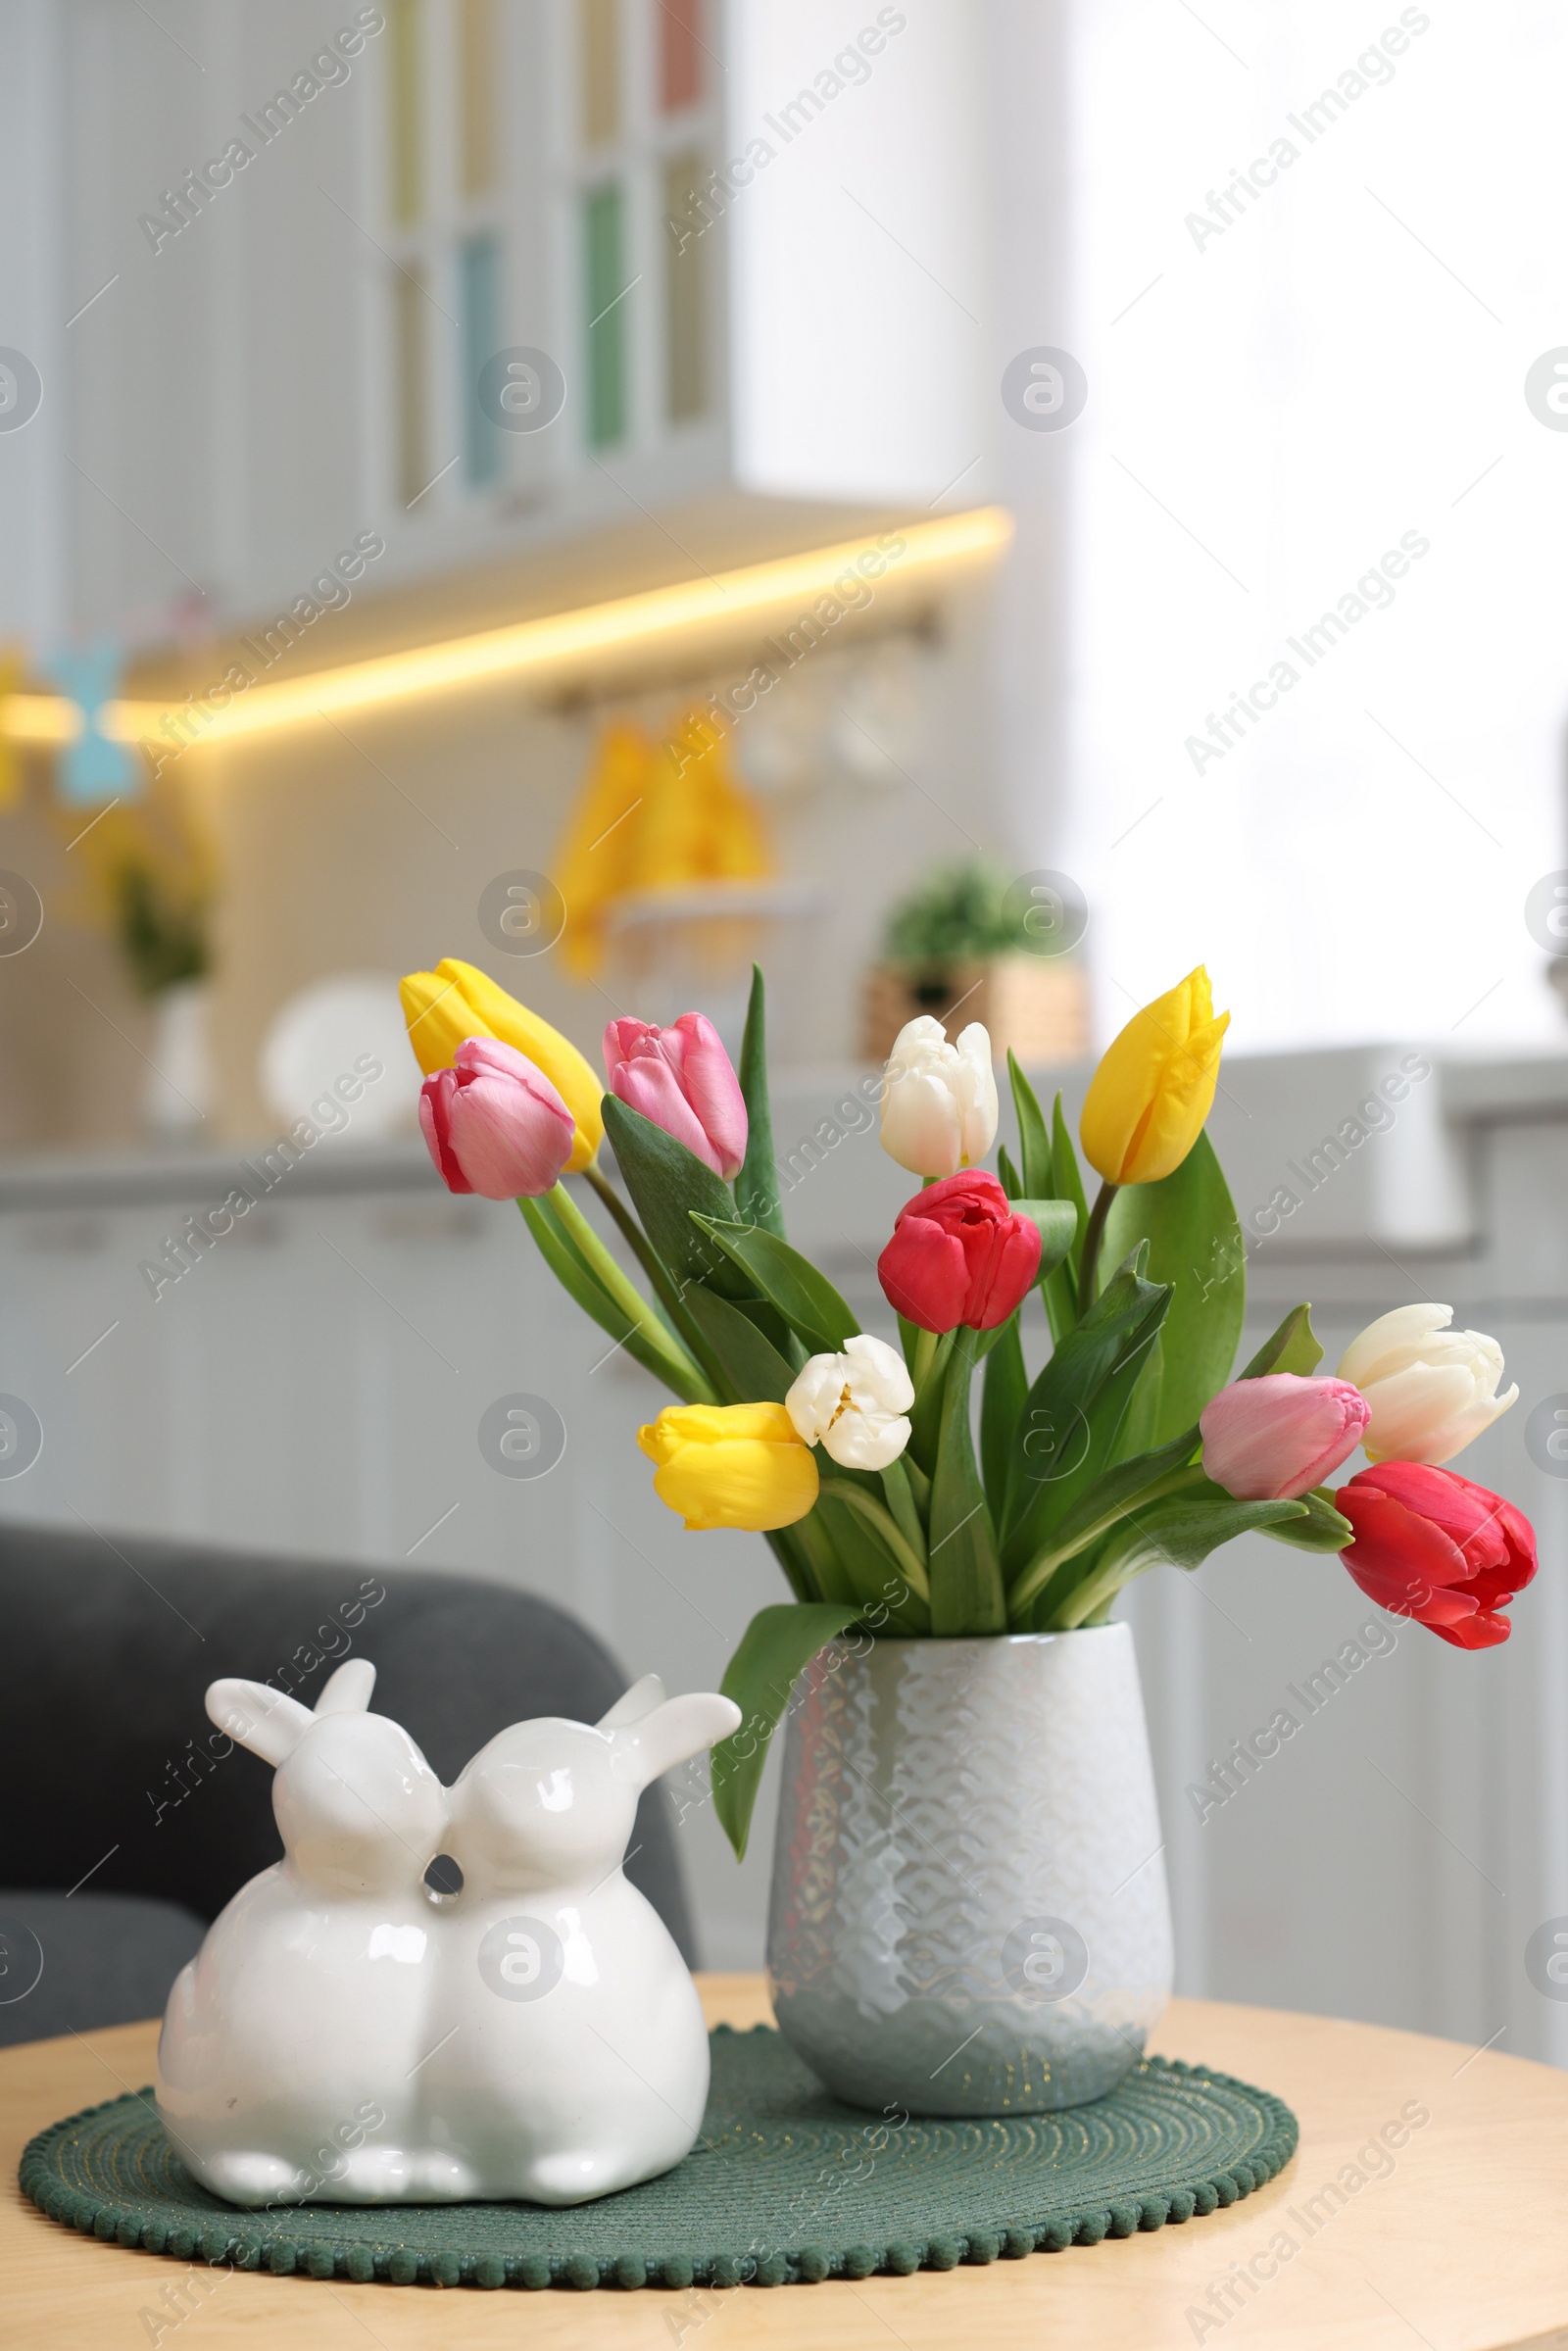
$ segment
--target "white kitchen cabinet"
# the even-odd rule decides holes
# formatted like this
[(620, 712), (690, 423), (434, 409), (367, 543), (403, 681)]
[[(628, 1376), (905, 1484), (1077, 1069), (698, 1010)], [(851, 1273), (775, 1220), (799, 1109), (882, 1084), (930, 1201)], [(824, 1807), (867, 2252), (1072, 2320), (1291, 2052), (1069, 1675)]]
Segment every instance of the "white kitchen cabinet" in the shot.
[(263, 620), (305, 600), (339, 551), (367, 533), (385, 541), (365, 587), (424, 582), (660, 512), (674, 569), (682, 569), (680, 512), (722, 495), (928, 507), (959, 475), (966, 505), (988, 494), (973, 416), (991, 364), (975, 318), (986, 197), (976, 0), (920, 15), (866, 0), (425, 0), (314, 1), (172, 0), (155, 16), (111, 0), (2, 0), (0, 16), (0, 184), (11, 220), (29, 223), (0, 251), (0, 343), (23, 350), (40, 373), (43, 405), (24, 429), (0, 432), (0, 512), (13, 557), (0, 583), (0, 632), (46, 638), (121, 633), (134, 648)]

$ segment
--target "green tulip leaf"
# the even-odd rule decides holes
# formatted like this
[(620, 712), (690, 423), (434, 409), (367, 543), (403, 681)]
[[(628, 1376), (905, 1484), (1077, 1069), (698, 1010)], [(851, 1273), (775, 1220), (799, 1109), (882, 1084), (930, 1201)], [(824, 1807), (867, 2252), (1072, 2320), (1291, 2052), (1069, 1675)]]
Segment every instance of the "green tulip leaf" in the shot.
[(809, 1261), (773, 1234), (693, 1207), (691, 1222), (712, 1241), (745, 1279), (747, 1292), (757, 1292), (774, 1305), (811, 1352), (840, 1352), (847, 1338), (859, 1332), (858, 1320), (837, 1291)]
[(1054, 1347), (1074, 1327), (1079, 1317), (1080, 1270), (1089, 1213), (1075, 1152), (1062, 1110), (1061, 1095), (1058, 1090), (1053, 1103), (1050, 1196), (1071, 1202), (1076, 1213), (1076, 1234), (1067, 1258), (1046, 1281), (1042, 1289)]
[(796, 1526), (766, 1532), (763, 1538), (774, 1554), (798, 1601), (811, 1602), (822, 1598), (822, 1588), (813, 1572), (808, 1553), (798, 1540), (798, 1529), (804, 1522), (796, 1522)]
[(1067, 1258), (1076, 1239), (1076, 1210), (1071, 1202), (1053, 1199), (1020, 1198), (1009, 1202), (1013, 1213), (1026, 1217), (1041, 1234), (1042, 1251), (1037, 1279), (1043, 1282)]
[[(929, 1500), (929, 1486), (915, 1465), (912, 1474), (906, 1451), (878, 1474), (889, 1510), (905, 1541), (922, 1563), (926, 1557), (927, 1532), (921, 1506)], [(916, 1492), (917, 1480), (924, 1490), (922, 1494)]]
[(1294, 1307), (1240, 1374), (1239, 1378), (1255, 1378), (1277, 1373), (1312, 1376), (1322, 1358), (1323, 1350), (1311, 1328), (1309, 1304), (1303, 1303)]
[(735, 1180), (735, 1198), (742, 1219), (783, 1239), (784, 1225), (774, 1154), (765, 1043), (765, 992), (762, 972), (755, 962), (738, 1076), (748, 1114), (748, 1141), (744, 1162)]
[(635, 1322), (619, 1301), (604, 1288), (543, 1198), (519, 1198), (518, 1204), (546, 1263), (576, 1303), (637, 1361), (687, 1401), (713, 1401), (708, 1380), (651, 1302), (647, 1303), (645, 1320)]
[(1042, 1623), (1049, 1615), (1054, 1598), (1072, 1588), (1081, 1579), (1083, 1555), (1115, 1524), (1154, 1496), (1151, 1490), (1169, 1485), (1198, 1485), (1200, 1474), (1193, 1467), (1200, 1450), (1200, 1432), (1196, 1424), (1162, 1448), (1118, 1461), (1086, 1486), (1054, 1529), (1047, 1547), (1016, 1576), (1008, 1590), (1009, 1617), (1020, 1626), (1032, 1610)]
[(1156, 1333), (1146, 1357), (1143, 1371), (1137, 1382), (1117, 1445), (1118, 1456), (1129, 1460), (1145, 1455), (1156, 1448), (1156, 1433), (1160, 1425), (1164, 1384), (1164, 1330)]
[(1278, 1535), (1287, 1524), (1308, 1517), (1306, 1503), (1294, 1500), (1237, 1500), (1206, 1479), (1200, 1488), (1152, 1502), (1118, 1527), (1084, 1579), (1059, 1602), (1050, 1629), (1069, 1629), (1103, 1621), (1118, 1591), (1136, 1575), (1163, 1563), (1188, 1571), (1197, 1568), (1214, 1550), (1243, 1534), (1255, 1531)]
[(721, 1691), (741, 1708), (742, 1726), (712, 1748), (710, 1771), (715, 1812), (739, 1859), (745, 1858), (752, 1814), (771, 1737), (787, 1707), (794, 1685), (809, 1661), (862, 1613), (860, 1601), (782, 1604), (765, 1607), (754, 1617), (722, 1677)]
[(732, 1401), (771, 1401), (782, 1403), (796, 1376), (796, 1369), (775, 1347), (745, 1309), (695, 1282), (685, 1290), (683, 1304), (716, 1363)]
[(806, 1361), (806, 1350), (783, 1317), (769, 1301), (760, 1298), (749, 1298), (736, 1301), (738, 1311), (753, 1323), (773, 1348), (798, 1370)]
[(648, 1240), (679, 1297), (693, 1283), (703, 1283), (733, 1298), (750, 1296), (755, 1288), (724, 1255), (706, 1247), (693, 1222), (694, 1212), (724, 1221), (733, 1219), (735, 1202), (728, 1186), (689, 1150), (637, 1110), (607, 1094), (603, 1105), (606, 1131)]
[[(1053, 1197), (1072, 1201), (1078, 1215), (1078, 1239), (1074, 1246), (1071, 1262), (1075, 1280), (1079, 1269), (1089, 1211), (1076, 1154), (1063, 1111), (1061, 1095), (1058, 1090), (1054, 1102), (1052, 1121), (1052, 1183), (1050, 1189)], [(1107, 1261), (1102, 1248), (1102, 1264)]]
[(1018, 1200), (1023, 1196), (1024, 1190), (1022, 1180), (1005, 1148), (999, 1145), (998, 1153), (998, 1172), (1003, 1188), (1010, 1202)]
[(894, 1548), (847, 1496), (858, 1492), (864, 1494), (873, 1514), (887, 1522), (880, 1479), (871, 1474), (850, 1472), (818, 1452), (823, 1479), (820, 1497), (811, 1516), (826, 1530), (845, 1578), (863, 1609), (871, 1612), (892, 1631), (910, 1636), (928, 1635), (932, 1627), (928, 1609), (914, 1589)]
[(1065, 1251), (1051, 1263), (1042, 1259), (1041, 1287), (1054, 1343), (1057, 1345), (1077, 1321), (1076, 1272), (1088, 1216), (1076, 1161), (1061, 1113), (1060, 1095), (1056, 1096), (1052, 1126), (1049, 1130), (1041, 1106), (1013, 1053), (1009, 1049), (1008, 1069), (1020, 1139), (1021, 1176), (1004, 1153), (998, 1153), (1004, 1189), (1021, 1209), (1028, 1199), (1064, 1204), (1072, 1208), (1074, 1223)]
[(800, 1598), (844, 1605), (856, 1601), (856, 1588), (835, 1547), (819, 1510), (813, 1507), (804, 1518), (767, 1537), (789, 1572), (792, 1555), (809, 1579), (803, 1591), (792, 1575), (792, 1587)]
[(1245, 1258), (1240, 1226), (1220, 1165), (1205, 1132), (1200, 1134), (1180, 1166), (1157, 1184), (1126, 1186), (1114, 1196), (1106, 1220), (1103, 1262), (1118, 1262), (1142, 1240), (1149, 1241), (1149, 1277), (1171, 1287), (1171, 1304), (1160, 1333), (1159, 1350), (1149, 1366), (1151, 1402), (1135, 1406), (1122, 1442), (1127, 1451), (1163, 1445), (1196, 1420), (1203, 1405), (1230, 1380), (1245, 1315)]
[(918, 1391), (910, 1412), (911, 1434), (906, 1454), (928, 1477), (934, 1468), (941, 1424), (945, 1380), (956, 1334), (950, 1332), (939, 1337), (927, 1377)]
[(994, 1523), (1000, 1524), (1005, 1499), (1007, 1475), (1018, 1424), (1029, 1386), (1019, 1328), (1019, 1315), (1013, 1313), (985, 1363), (981, 1416), (981, 1457), (983, 1481)]
[(1006, 1059), (1019, 1134), (1020, 1165), (1023, 1180), (1019, 1189), (1034, 1197), (1056, 1198), (1050, 1134), (1039, 1102), (1010, 1048)]
[(1336, 1554), (1355, 1538), (1351, 1523), (1336, 1508), (1332, 1495), (1323, 1489), (1314, 1489), (1300, 1498), (1308, 1511), (1306, 1517), (1264, 1527), (1261, 1531), (1276, 1540), (1303, 1549)]
[(1116, 1457), (1123, 1423), (1147, 1355), (1169, 1305), (1170, 1290), (1143, 1278), (1148, 1244), (1144, 1244), (1122, 1264), (1085, 1316), (1059, 1343), (1026, 1397), (1013, 1445), (1004, 1524), (1003, 1564), (1008, 1583), (1014, 1582), (1048, 1544), (1053, 1533), (1082, 1494)]
[(939, 1637), (966, 1637), (1003, 1633), (1006, 1628), (1006, 1610), (995, 1533), (974, 1454), (969, 1403), (977, 1333), (961, 1327), (956, 1336), (944, 1385), (942, 1415), (930, 1499), (928, 1563), (932, 1632)]

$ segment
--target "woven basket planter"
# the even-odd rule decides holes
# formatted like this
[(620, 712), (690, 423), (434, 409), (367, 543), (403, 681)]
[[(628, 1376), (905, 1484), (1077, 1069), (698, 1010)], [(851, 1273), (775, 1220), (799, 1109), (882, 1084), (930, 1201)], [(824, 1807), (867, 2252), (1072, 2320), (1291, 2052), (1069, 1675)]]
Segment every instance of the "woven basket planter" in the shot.
[(861, 1051), (865, 1060), (885, 1061), (902, 1027), (923, 1013), (945, 1020), (954, 1034), (974, 1020), (987, 1026), (997, 1060), (1004, 1060), (1009, 1048), (1025, 1067), (1057, 1065), (1084, 1058), (1090, 1051), (1088, 988), (1084, 968), (1070, 957), (1044, 957), (1019, 954), (983, 961), (960, 960), (941, 965), (877, 964), (866, 973), (862, 1001)]

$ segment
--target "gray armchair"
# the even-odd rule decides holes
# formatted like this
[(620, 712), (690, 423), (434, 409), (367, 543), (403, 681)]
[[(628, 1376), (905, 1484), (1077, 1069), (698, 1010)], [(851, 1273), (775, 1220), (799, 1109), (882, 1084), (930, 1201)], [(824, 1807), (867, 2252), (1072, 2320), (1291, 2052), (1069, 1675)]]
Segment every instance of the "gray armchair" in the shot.
[[(626, 1685), (603, 1644), (565, 1612), (536, 1596), (448, 1573), (311, 1562), (166, 1541), (7, 1524), (0, 1527), (0, 1713), (7, 1729), (8, 1788), (0, 1838), (0, 2045), (161, 2014), (172, 1981), (232, 1893), (280, 1855), (267, 1765), (215, 1734), (202, 1704), (208, 1683), (228, 1674), (273, 1683), (312, 1706), (334, 1664), (354, 1654), (377, 1666), (374, 1708), (401, 1721), (447, 1783), (479, 1746), (512, 1722), (542, 1713), (595, 1721)], [(668, 1818), (656, 1786), (644, 1795), (626, 1873), (659, 1910), (690, 1965), (696, 1950)]]

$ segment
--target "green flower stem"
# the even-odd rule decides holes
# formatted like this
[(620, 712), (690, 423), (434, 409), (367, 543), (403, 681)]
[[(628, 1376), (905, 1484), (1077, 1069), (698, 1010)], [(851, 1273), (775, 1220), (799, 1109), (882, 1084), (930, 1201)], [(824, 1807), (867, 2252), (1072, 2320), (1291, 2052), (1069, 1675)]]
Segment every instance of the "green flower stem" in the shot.
[(926, 1559), (926, 1537), (922, 1514), (912, 1488), (906, 1459), (902, 1456), (880, 1473), (890, 1512), (912, 1550), (923, 1563)]
[(766, 1532), (763, 1538), (782, 1567), (797, 1601), (809, 1603), (819, 1601), (822, 1595), (810, 1567), (808, 1556), (804, 1546), (795, 1540), (797, 1529), (788, 1528)]
[(1145, 1570), (1159, 1563), (1165, 1555), (1158, 1543), (1133, 1527), (1113, 1545), (1097, 1570), (1069, 1594), (1057, 1612), (1052, 1630), (1075, 1630), (1093, 1620), (1102, 1623), (1112, 1599), (1123, 1585)]
[(911, 1471), (918, 1468), (927, 1479), (934, 1464), (947, 1369), (953, 1353), (956, 1334), (951, 1332), (936, 1337), (930, 1367), (923, 1386), (916, 1380), (915, 1401), (910, 1411), (911, 1435), (905, 1458)]
[(622, 1272), (560, 1180), (547, 1197), (572, 1244), (602, 1289), (668, 1366), (665, 1376), (672, 1387), (689, 1401), (714, 1403), (721, 1400), (704, 1372), (631, 1281)]
[(1077, 1295), (1080, 1318), (1093, 1306), (1097, 1294), (1098, 1262), (1109, 1208), (1119, 1187), (1107, 1181), (1102, 1181), (1087, 1223), (1077, 1282)]
[(640, 1323), (646, 1319), (649, 1302), (617, 1265), (562, 1182), (558, 1181), (548, 1197), (550, 1205), (565, 1227), (574, 1247), (587, 1262), (603, 1288), (629, 1316)]
[(854, 1509), (878, 1535), (892, 1552), (910, 1589), (920, 1600), (929, 1603), (930, 1590), (927, 1569), (922, 1559), (918, 1558), (888, 1509), (871, 1495), (848, 1480), (823, 1478), (820, 1489), (824, 1495)]
[(798, 1545), (815, 1582), (820, 1599), (829, 1602), (855, 1602), (857, 1597), (853, 1583), (837, 1553), (825, 1523), (817, 1517), (813, 1510), (784, 1531)]
[(667, 1280), (635, 1217), (596, 1159), (582, 1170), (585, 1179), (600, 1198), (661, 1296), (667, 1287)]
[(910, 1376), (917, 1397), (931, 1373), (943, 1335), (921, 1329), (916, 1340), (914, 1362), (910, 1372)]
[(1042, 1552), (1018, 1578), (1008, 1595), (1008, 1613), (1015, 1626), (1024, 1625), (1026, 1613), (1055, 1570), (1093, 1544), (1112, 1527), (1152, 1500), (1203, 1481), (1205, 1474), (1200, 1463), (1169, 1472), (1105, 1512), (1065, 1544)]

